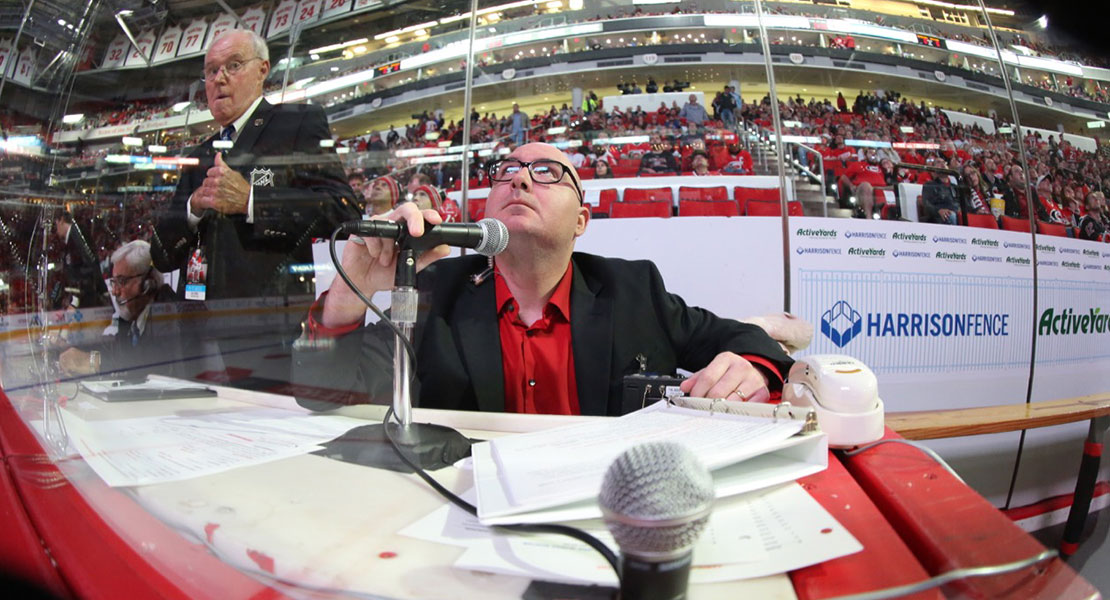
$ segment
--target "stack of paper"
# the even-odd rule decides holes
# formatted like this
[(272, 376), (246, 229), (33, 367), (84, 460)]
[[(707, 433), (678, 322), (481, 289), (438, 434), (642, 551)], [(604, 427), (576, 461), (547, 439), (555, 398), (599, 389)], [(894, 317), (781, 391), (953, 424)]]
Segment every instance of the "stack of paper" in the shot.
[[(759, 577), (786, 572), (861, 551), (862, 545), (795, 482), (717, 501), (707, 527), (695, 546), (691, 583), (707, 583)], [(586, 544), (569, 538), (547, 534), (516, 534), (484, 526), (475, 518), (448, 504), (399, 532), (407, 536), (466, 548), (454, 565), (459, 568), (522, 576), (551, 581), (616, 585), (616, 576), (604, 558)], [(587, 531), (617, 552), (617, 546), (600, 520), (566, 523)]]
[(62, 415), (71, 440), (88, 464), (110, 486), (144, 485), (192, 478), (308, 453), (319, 449), (320, 445), (366, 422), (356, 419), (332, 415), (306, 415), (278, 409), (260, 408), (182, 416), (166, 416), (94, 421), (86, 421), (65, 410)]
[(717, 498), (721, 498), (772, 486), (823, 470), (827, 465), (827, 437), (822, 434), (797, 435), (804, 422), (791, 419), (773, 419), (716, 413), (678, 407), (662, 402), (617, 419), (590, 422), (525, 434), (502, 437), (473, 446), (475, 484), (479, 516), (483, 524), (546, 522), (596, 518), (601, 515), (596, 501), (606, 469), (621, 452), (640, 443), (663, 440), (679, 442), (691, 449), (713, 473)]

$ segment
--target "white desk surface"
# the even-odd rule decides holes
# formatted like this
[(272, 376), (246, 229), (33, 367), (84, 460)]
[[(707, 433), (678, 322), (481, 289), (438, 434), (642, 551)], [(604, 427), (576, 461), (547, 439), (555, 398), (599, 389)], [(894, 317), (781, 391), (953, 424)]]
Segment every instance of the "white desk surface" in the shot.
[[(342, 590), (338, 597), (353, 594), (392, 598), (519, 598), (530, 583), (526, 578), (463, 570), (451, 566), (464, 549), (400, 536), (397, 532), (446, 502), (415, 475), (403, 475), (312, 455), (305, 455), (188, 480), (132, 488), (133, 498), (172, 528), (206, 545), (225, 562), (273, 584), (274, 578), (262, 572), (259, 561), (272, 560), (274, 577), (292, 585), (279, 588), (296, 596), (298, 588)], [(107, 419), (229, 410), (261, 404), (303, 411), (288, 397), (221, 388), (219, 399), (152, 401), (108, 404), (82, 395), (69, 403), (69, 409), (85, 419)], [(534, 430), (591, 418), (461, 412), (416, 409), (413, 421), (438, 423), (454, 427), (471, 437), (492, 437), (504, 433)], [(789, 577), (785, 574), (750, 580), (692, 586), (690, 598), (702, 599), (749, 597), (776, 599), (796, 598)], [(434, 473), (435, 478), (458, 494), (471, 485), (451, 466)], [(338, 413), (380, 423), (386, 407), (362, 406), (342, 408)]]

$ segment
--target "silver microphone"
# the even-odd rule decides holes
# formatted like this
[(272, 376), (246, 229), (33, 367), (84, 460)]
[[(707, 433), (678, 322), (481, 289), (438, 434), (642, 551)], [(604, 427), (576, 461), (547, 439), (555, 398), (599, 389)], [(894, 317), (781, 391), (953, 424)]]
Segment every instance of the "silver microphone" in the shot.
[(693, 546), (707, 524), (714, 497), (713, 477), (691, 451), (675, 442), (652, 442), (629, 448), (610, 465), (603, 480), (599, 500), (605, 522), (620, 548), (621, 556), (621, 598), (643, 600), (678, 600), (686, 597)]

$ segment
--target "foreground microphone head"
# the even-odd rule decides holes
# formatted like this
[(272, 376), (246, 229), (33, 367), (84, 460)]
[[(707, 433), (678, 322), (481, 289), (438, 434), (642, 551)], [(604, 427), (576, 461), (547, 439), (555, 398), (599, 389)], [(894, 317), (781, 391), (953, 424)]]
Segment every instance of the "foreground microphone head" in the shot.
[(485, 218), (478, 221), (477, 224), (481, 231), (482, 238), (480, 243), (474, 248), (477, 253), (486, 256), (494, 256), (503, 252), (507, 247), (509, 240), (509, 234), (507, 229), (503, 222), (493, 218)]
[(654, 442), (633, 447), (622, 454), (610, 465), (603, 480), (599, 500), (605, 522), (621, 550), (621, 597), (647, 600), (685, 598), (694, 544), (706, 526), (714, 497), (713, 477), (692, 452), (683, 446), (672, 442)]

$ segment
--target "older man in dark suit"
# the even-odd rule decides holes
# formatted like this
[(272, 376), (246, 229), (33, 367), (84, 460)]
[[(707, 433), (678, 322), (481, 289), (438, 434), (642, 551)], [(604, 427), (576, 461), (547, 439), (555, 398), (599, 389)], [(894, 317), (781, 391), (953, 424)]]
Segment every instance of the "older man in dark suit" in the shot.
[(311, 242), (314, 237), (326, 237), (342, 221), (358, 218), (360, 213), (340, 163), (330, 146), (320, 143), (332, 137), (322, 108), (301, 104), (272, 105), (263, 98), (263, 84), (270, 70), (269, 54), (264, 40), (252, 31), (234, 30), (216, 39), (205, 56), (204, 76), (206, 95), (212, 116), (222, 128), (220, 133), (197, 147), (190, 155), (200, 163), (183, 171), (172, 201), (159, 217), (154, 255), (157, 267), (164, 270), (183, 269), (185, 299), (204, 300), (285, 293), (292, 278), (290, 265), (311, 262)]
[[(422, 255), (416, 266), (425, 267), (416, 284), (426, 302), (415, 329), (418, 405), (433, 408), (559, 414), (620, 415), (623, 376), (643, 371), (666, 374), (680, 367), (695, 373), (681, 385), (692, 396), (762, 401), (781, 385), (792, 361), (761, 328), (713, 315), (668, 292), (655, 265), (647, 261), (627, 261), (574, 252), (575, 240), (585, 232), (591, 213), (584, 205), (580, 180), (566, 155), (551, 145), (534, 143), (523, 146), (487, 166), (492, 183), (485, 214), (503, 221), (510, 234), (508, 248), (491, 263), (476, 255), (440, 260), (448, 251), (443, 245)], [(343, 281), (338, 278), (309, 314), (305, 325), (310, 338), (335, 342), (306, 344), (293, 358), (297, 382), (349, 392), (340, 402), (387, 401), (391, 387), (391, 339), (382, 327), (362, 327), (366, 308)], [(367, 296), (392, 287), (397, 251), (393, 240), (352, 238), (343, 251), (342, 266)], [(384, 218), (406, 221), (411, 236), (422, 236), (425, 223), (441, 224), (440, 215), (405, 202)], [(335, 407), (322, 401), (300, 400), (315, 409)]]
[[(175, 315), (170, 311), (155, 316), (155, 307), (176, 301), (176, 294), (164, 283), (162, 274), (153, 267), (149, 242), (136, 239), (120, 247), (112, 255), (112, 276), (109, 280), (110, 290), (118, 310), (115, 335), (103, 338), (94, 344), (68, 348), (59, 355), (59, 365), (67, 375), (112, 374), (125, 377), (133, 377), (153, 373), (183, 377), (193, 374), (184, 361), (199, 358), (203, 352), (199, 342), (198, 315), (189, 316)], [(190, 320), (183, 324), (183, 317)]]

